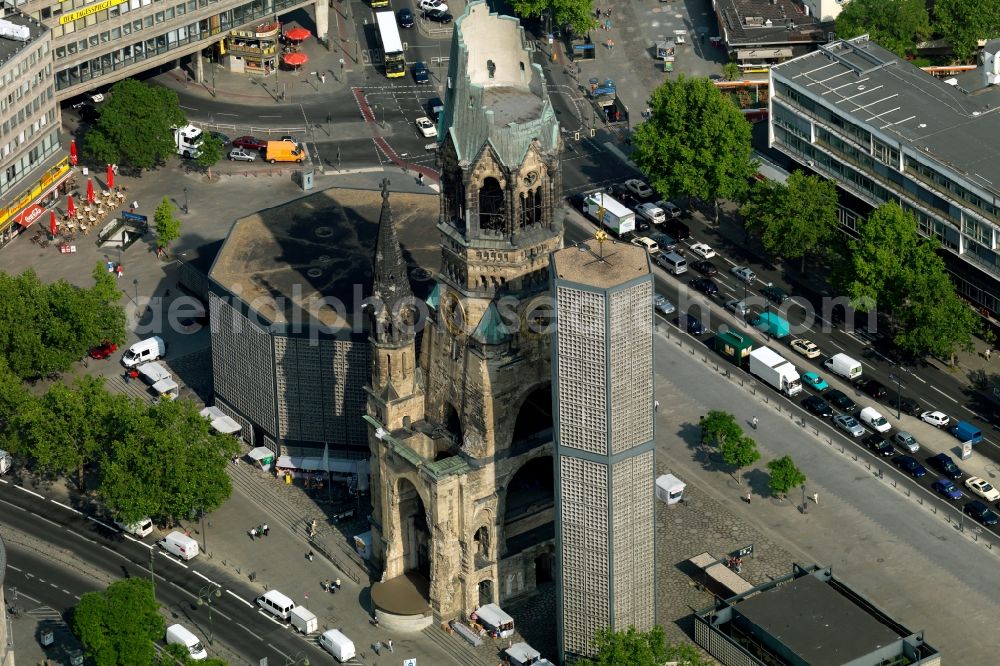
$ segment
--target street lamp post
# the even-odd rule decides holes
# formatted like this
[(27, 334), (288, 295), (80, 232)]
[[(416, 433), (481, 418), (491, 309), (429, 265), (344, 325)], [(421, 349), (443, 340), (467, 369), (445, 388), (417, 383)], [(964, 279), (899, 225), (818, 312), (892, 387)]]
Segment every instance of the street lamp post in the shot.
[(189, 212), (188, 192), (188, 188), (184, 187), (183, 191), (184, 195), (184, 212), (186, 216)]
[(901, 377), (895, 373), (890, 373), (889, 380), (896, 383), (897, 389), (897, 399), (896, 403), (897, 411), (896, 418), (899, 419), (901, 418)]
[(210, 584), (201, 588), (198, 594), (198, 606), (207, 606), (208, 610), (209, 623), (210, 627), (209, 638), (209, 643), (213, 645), (214, 639), (214, 632), (212, 608), (213, 606), (213, 598), (217, 599), (221, 598), (221, 590), (216, 584)]
[(138, 279), (133, 279), (134, 291), (134, 303), (138, 309)]

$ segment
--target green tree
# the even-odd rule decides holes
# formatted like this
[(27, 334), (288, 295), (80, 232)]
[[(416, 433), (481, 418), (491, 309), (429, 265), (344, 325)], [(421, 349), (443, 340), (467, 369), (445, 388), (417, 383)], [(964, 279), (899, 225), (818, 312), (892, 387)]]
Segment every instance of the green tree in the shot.
[(174, 214), (176, 208), (170, 201), (168, 197), (164, 196), (161, 202), (155, 210), (154, 215), (155, 230), (157, 235), (157, 247), (161, 249), (166, 249), (169, 244), (180, 237), (181, 222)]
[(722, 71), (723, 78), (727, 81), (735, 81), (741, 77), (741, 71), (737, 63), (731, 61), (724, 64)]
[(760, 459), (761, 455), (757, 449), (756, 441), (746, 435), (734, 438), (727, 438), (720, 443), (720, 450), (726, 463), (730, 465), (734, 465), (737, 469), (737, 473), (733, 477), (741, 484), (740, 472), (743, 468), (751, 465), (755, 462)]
[(208, 174), (209, 180), (211, 180), (211, 167), (215, 165), (223, 156), (224, 146), (221, 140), (213, 134), (205, 132), (201, 143), (199, 156), (194, 159), (198, 165), (206, 170)]
[(836, 20), (836, 31), (838, 36), (845, 39), (868, 33), (874, 42), (901, 57), (914, 51), (917, 43), (926, 39), (932, 33), (928, 14), (924, 0), (853, 0), (841, 11)]
[(575, 34), (584, 35), (597, 25), (591, 0), (513, 0), (512, 3), (515, 13), (524, 18), (541, 18), (547, 15), (551, 17), (552, 25), (556, 27), (560, 26), (569, 25)]
[(954, 54), (961, 62), (970, 63), (974, 61), (978, 48), (978, 40), (1000, 36), (1000, 0), (937, 0), (933, 4), (936, 30), (951, 44)]
[(743, 431), (732, 414), (719, 410), (711, 410), (701, 419), (700, 424), (702, 431), (702, 444), (714, 444), (721, 447), (726, 441), (735, 440), (743, 437)]
[(80, 640), (88, 657), (98, 666), (118, 666), (124, 664), (131, 666), (144, 666), (156, 663), (155, 642), (164, 636), (164, 621), (159, 612), (159, 604), (156, 600), (152, 583), (145, 579), (131, 578), (114, 582), (103, 592), (94, 592), (83, 595), (72, 613), (72, 625), (74, 633)]
[(790, 456), (785, 456), (768, 462), (766, 466), (770, 472), (769, 487), (772, 492), (783, 499), (791, 489), (804, 485), (806, 481), (806, 477), (795, 465)]
[(114, 163), (127, 165), (139, 169), (150, 169), (160, 164), (177, 151), (172, 129), (187, 122), (180, 108), (177, 94), (171, 89), (159, 86), (152, 86), (134, 79), (124, 79), (114, 85), (97, 121), (84, 137), (85, 154), (99, 164)]
[(625, 664), (632, 666), (660, 666), (669, 661), (675, 661), (681, 666), (708, 666), (713, 662), (703, 657), (695, 646), (685, 643), (667, 644), (664, 629), (658, 624), (648, 631), (640, 632), (633, 627), (619, 631), (612, 631), (606, 628), (598, 631), (594, 636), (593, 643), (597, 654), (591, 659), (581, 659), (575, 662), (579, 666), (621, 666)]
[(637, 126), (633, 137), (635, 162), (649, 177), (652, 185), (662, 194), (671, 196), (684, 195), (715, 203), (715, 222), (719, 216), (718, 199), (740, 199), (757, 169), (752, 161), (751, 127), (735, 104), (726, 99), (709, 79), (680, 77), (675, 81), (667, 81), (652, 92), (650, 101), (651, 117)]
[(836, 185), (831, 181), (796, 170), (789, 175), (787, 185), (771, 181), (756, 181), (745, 204), (741, 209), (748, 228), (758, 230), (763, 246), (771, 254), (784, 258), (801, 260), (800, 270), (804, 271), (807, 255), (827, 245), (836, 234), (838, 227)]
[(26, 389), (22, 382), (9, 368), (5, 358), (0, 357), (0, 448), (11, 450), (12, 446), (4, 443), (8, 437), (14, 435), (12, 426), (14, 417), (35, 398)]

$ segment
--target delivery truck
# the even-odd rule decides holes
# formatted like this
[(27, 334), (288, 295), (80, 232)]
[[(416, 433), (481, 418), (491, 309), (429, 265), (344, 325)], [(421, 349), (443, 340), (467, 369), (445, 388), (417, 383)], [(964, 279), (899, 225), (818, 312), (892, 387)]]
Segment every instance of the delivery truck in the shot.
[(977, 444), (981, 442), (983, 438), (981, 430), (974, 425), (966, 421), (958, 421), (954, 426), (949, 429), (949, 432), (963, 443), (968, 442), (972, 444)]
[(788, 397), (793, 397), (802, 391), (802, 387), (800, 377), (793, 364), (773, 350), (767, 347), (762, 347), (749, 352), (749, 372)]
[(182, 157), (194, 159), (199, 157), (201, 153), (201, 145), (203, 138), (203, 131), (193, 125), (189, 124), (181, 127), (174, 128), (174, 133), (176, 153)]
[(289, 617), (291, 625), (300, 632), (307, 635), (316, 631), (318, 627), (318, 621), (317, 616), (303, 606), (296, 606), (291, 612)]
[(862, 373), (862, 366), (860, 362), (850, 357), (843, 353), (838, 353), (824, 361), (823, 366), (835, 374), (849, 381), (855, 381), (861, 377)]
[(586, 213), (608, 230), (618, 236), (635, 230), (635, 213), (606, 193), (596, 192), (587, 196), (584, 201), (584, 209)]
[(790, 325), (788, 321), (772, 312), (765, 312), (760, 314), (754, 324), (760, 330), (769, 334), (772, 338), (781, 339), (789, 335), (790, 329)]
[(747, 336), (741, 334), (735, 331), (729, 330), (717, 333), (714, 339), (714, 350), (731, 362), (739, 367), (746, 367), (749, 361), (749, 357), (753, 346), (753, 340)]

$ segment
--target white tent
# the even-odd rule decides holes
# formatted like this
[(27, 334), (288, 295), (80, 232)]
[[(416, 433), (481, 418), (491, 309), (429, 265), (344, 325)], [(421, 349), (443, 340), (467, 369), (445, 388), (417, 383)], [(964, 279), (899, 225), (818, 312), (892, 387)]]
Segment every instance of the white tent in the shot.
[(657, 478), (655, 484), (655, 493), (657, 498), (668, 504), (675, 504), (681, 501), (686, 484), (672, 474), (664, 474)]
[(495, 604), (491, 603), (480, 607), (475, 612), (477, 620), (488, 629), (498, 632), (501, 637), (505, 638), (513, 635), (514, 629), (514, 621), (512, 617)]
[(251, 449), (247, 455), (250, 460), (259, 465), (265, 471), (269, 470), (274, 460), (274, 454), (269, 448), (261, 446)]
[(242, 429), (239, 423), (228, 416), (217, 407), (207, 407), (200, 411), (200, 415), (210, 420), (212, 428), (218, 432), (224, 434), (238, 435)]

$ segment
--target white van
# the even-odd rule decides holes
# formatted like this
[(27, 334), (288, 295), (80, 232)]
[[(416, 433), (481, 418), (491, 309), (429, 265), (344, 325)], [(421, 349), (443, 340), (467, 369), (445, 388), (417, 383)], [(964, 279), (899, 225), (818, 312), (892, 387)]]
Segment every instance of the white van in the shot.
[(156, 336), (134, 343), (124, 354), (121, 361), (125, 367), (134, 367), (146, 362), (155, 360), (165, 355), (166, 351), (166, 344), (163, 339), (158, 336)]
[(116, 520), (114, 524), (124, 531), (140, 538), (144, 538), (153, 532), (154, 527), (150, 518), (146, 517), (139, 520), (139, 521), (129, 524), (125, 524)]
[(859, 420), (865, 425), (871, 427), (879, 433), (884, 433), (891, 430), (891, 426), (885, 417), (875, 409), (871, 407), (866, 407), (859, 413)]
[(192, 538), (178, 531), (173, 531), (157, 543), (158, 545), (168, 552), (175, 555), (185, 561), (190, 560), (197, 556), (199, 552), (198, 542)]
[(184, 645), (188, 650), (191, 659), (200, 661), (207, 658), (207, 652), (198, 638), (190, 631), (180, 624), (174, 624), (166, 628), (166, 643)]
[(286, 621), (290, 619), (290, 615), (296, 604), (288, 597), (276, 590), (271, 590), (256, 599), (257, 604), (267, 611), (279, 618)]
[(655, 255), (659, 253), (660, 249), (657, 243), (648, 237), (638, 236), (629, 241), (634, 245), (641, 247), (646, 250), (649, 255)]
[(858, 379), (862, 374), (862, 367), (861, 363), (843, 353), (838, 353), (824, 361), (823, 366), (832, 372), (850, 381)]
[(687, 271), (687, 266), (686, 261), (682, 256), (675, 252), (661, 253), (656, 257), (656, 263), (663, 268), (675, 275), (679, 275)]
[(340, 631), (336, 629), (329, 629), (320, 636), (319, 641), (320, 645), (337, 659), (338, 662), (343, 663), (356, 657), (356, 651), (354, 643)]

